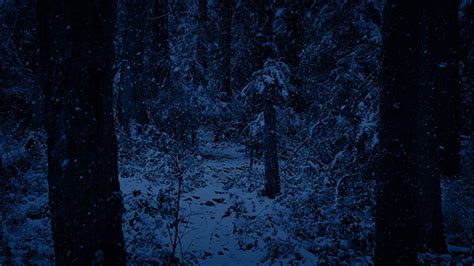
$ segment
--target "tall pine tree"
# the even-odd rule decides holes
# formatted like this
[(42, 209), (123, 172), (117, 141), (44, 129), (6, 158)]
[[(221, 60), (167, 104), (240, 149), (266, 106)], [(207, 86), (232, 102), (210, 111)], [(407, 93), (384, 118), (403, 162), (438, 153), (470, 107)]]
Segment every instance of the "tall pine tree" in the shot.
[(380, 154), (377, 178), (376, 193), (377, 202), (376, 211), (375, 254), (374, 260), (376, 265), (415, 265), (417, 260), (416, 251), (417, 231), (416, 198), (416, 171), (414, 151), (416, 134), (417, 120), (414, 110), (416, 110), (419, 89), (418, 80), (420, 65), (419, 59), (420, 49), (420, 34), (418, 25), (422, 14), (420, 2), (407, 0), (388, 0), (385, 5), (383, 27), (382, 31), (384, 52), (383, 57), (383, 87), (380, 97)]
[(442, 174), (449, 177), (452, 177), (460, 174), (461, 167), (460, 148), (460, 133), (461, 119), (460, 100), (461, 87), (459, 71), (460, 52), (459, 54), (460, 44), (459, 11), (460, 4), (459, 0), (442, 1), (438, 0), (426, 4), (432, 17), (437, 21), (432, 24), (434, 33), (437, 34), (437, 38), (433, 40), (433, 46), (437, 48), (441, 57), (438, 63), (438, 69), (439, 75), (444, 77), (440, 81), (443, 104), (439, 105), (441, 114), (440, 121), (440, 144), (442, 148), (440, 156), (440, 166)]
[[(268, 197), (273, 198), (280, 192), (280, 182), (278, 156), (278, 147), (276, 127), (277, 123), (276, 118), (276, 111), (274, 105), (274, 100), (271, 91), (275, 89), (267, 86), (263, 97), (263, 111), (265, 124), (264, 133), (264, 150), (265, 172), (265, 193)], [(274, 10), (273, 1), (258, 0), (257, 3), (257, 23), (256, 44), (257, 56), (256, 61), (258, 68), (263, 68), (266, 61), (274, 57), (273, 44), (273, 32)]]
[(44, 92), (47, 109), (49, 202), (50, 206), (55, 255), (55, 264), (60, 265), (90, 265), (94, 264), (125, 265), (125, 254), (123, 234), (121, 229), (123, 204), (118, 180), (117, 157), (117, 147), (112, 110), (112, 66), (114, 55), (113, 39), (116, 11), (116, 2), (111, 0), (97, 2), (73, 0), (69, 1), (49, 0), (39, 0), (38, 7), (39, 29)]
[(221, 32), (220, 39), (221, 45), (220, 45), (222, 61), (222, 67), (223, 71), (221, 85), (221, 92), (224, 96), (223, 98), (228, 102), (232, 96), (231, 77), (231, 69), (232, 47), (232, 24), (233, 10), (234, 0), (220, 0), (220, 11), (222, 23), (221, 24)]
[(459, 38), (458, 17), (459, 1), (448, 1), (436, 0), (425, 4), (424, 8), (422, 26), (422, 66), (420, 88), (417, 112), (418, 121), (417, 138), (417, 159), (418, 201), (419, 247), (422, 251), (441, 252), (447, 251), (444, 235), (441, 201), (441, 190), (440, 183), (441, 175), (445, 174), (450, 176), (458, 173), (460, 168), (458, 123), (459, 119), (459, 72), (457, 55)]

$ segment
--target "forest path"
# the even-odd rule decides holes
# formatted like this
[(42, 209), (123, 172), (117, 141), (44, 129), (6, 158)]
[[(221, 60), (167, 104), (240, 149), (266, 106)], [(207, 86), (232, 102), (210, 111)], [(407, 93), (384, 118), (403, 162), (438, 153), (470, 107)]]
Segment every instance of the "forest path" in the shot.
[[(292, 265), (316, 265), (317, 257), (294, 239), (293, 213), (295, 204), (284, 202), (284, 197), (271, 200), (259, 194), (264, 185), (263, 165), (259, 160), (251, 167), (243, 145), (233, 142), (214, 142), (212, 132), (201, 130), (198, 135), (199, 144), (195, 152), (187, 154), (187, 160), (182, 165), (184, 172), (184, 181), (183, 192), (180, 198), (180, 219), (178, 229), (179, 242), (175, 255), (185, 263), (191, 265), (270, 265), (282, 263)], [(138, 152), (133, 161), (127, 159), (121, 166), (120, 182), (126, 210), (124, 217), (124, 231), (128, 253), (132, 255), (131, 260), (138, 263), (161, 261), (161, 255), (172, 251), (172, 244), (174, 236), (174, 212), (176, 204), (177, 180), (174, 175), (163, 167), (162, 154), (151, 145), (143, 148), (138, 143), (130, 145)], [(161, 205), (161, 199), (165, 204)]]
[(234, 265), (243, 265), (256, 264), (267, 253), (262, 250), (245, 250), (234, 233), (236, 229), (235, 223), (238, 219), (234, 216), (241, 215), (239, 211), (243, 202), (252, 208), (243, 207), (245, 213), (261, 213), (270, 204), (267, 200), (257, 196), (257, 192), (248, 192), (245, 186), (235, 186), (240, 182), (239, 178), (249, 173), (249, 160), (245, 155), (243, 145), (232, 143), (214, 143), (209, 139), (203, 139), (205, 145), (200, 147), (198, 151), (198, 158), (204, 171), (204, 179), (206, 186), (198, 188), (184, 194), (181, 203), (184, 209), (185, 223), (180, 226), (182, 233), (181, 245), (183, 252), (201, 253), (201, 263), (207, 265), (229, 265), (230, 261)]

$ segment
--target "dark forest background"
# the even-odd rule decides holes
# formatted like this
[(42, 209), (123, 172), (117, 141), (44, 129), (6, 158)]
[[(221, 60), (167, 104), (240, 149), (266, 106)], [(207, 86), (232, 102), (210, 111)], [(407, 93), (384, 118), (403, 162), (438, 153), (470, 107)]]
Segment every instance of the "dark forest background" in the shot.
[[(127, 0), (111, 1), (4, 0), (0, 2), (0, 152), (2, 159), (0, 182), (0, 264), (139, 264), (282, 264), (328, 265), (343, 264), (412, 265), (417, 263), (446, 264), (450, 262), (472, 265), (474, 248), (474, 94), (474, 1), (348, 0)], [(209, 247), (192, 243), (199, 242), (212, 224), (216, 238)]]

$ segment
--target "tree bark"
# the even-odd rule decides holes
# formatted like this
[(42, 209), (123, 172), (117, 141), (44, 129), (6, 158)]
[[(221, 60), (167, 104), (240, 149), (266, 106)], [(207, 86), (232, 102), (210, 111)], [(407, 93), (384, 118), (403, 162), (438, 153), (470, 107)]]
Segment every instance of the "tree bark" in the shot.
[(266, 180), (265, 187), (265, 195), (270, 198), (274, 198), (280, 191), (280, 186), (279, 167), (277, 149), (276, 121), (276, 112), (271, 99), (267, 99), (265, 105), (264, 110), (265, 132), (264, 161), (265, 159), (265, 176)]
[[(263, 106), (264, 110), (264, 116), (265, 124), (264, 133), (265, 137), (264, 146), (265, 176), (266, 180), (265, 187), (265, 195), (273, 199), (280, 191), (279, 163), (278, 162), (278, 150), (276, 128), (276, 113), (272, 96), (272, 91), (276, 88), (266, 87), (263, 97), (265, 102)], [(263, 69), (266, 60), (271, 58), (274, 56), (273, 47), (273, 21), (274, 17), (273, 0), (268, 1), (264, 0), (260, 0), (256, 1), (257, 19), (256, 46), (257, 54), (256, 63), (258, 68)]]
[[(454, 120), (458, 120), (459, 104), (459, 86), (457, 60), (453, 57), (457, 52), (453, 51), (453, 44), (458, 42), (452, 39), (458, 34), (451, 32), (456, 29), (452, 24), (457, 24), (457, 20), (450, 17), (453, 13), (457, 13), (458, 7), (457, 1), (449, 1), (435, 0), (424, 6), (423, 26), (422, 31), (423, 35), (422, 48), (423, 53), (422, 60), (423, 67), (418, 106), (417, 154), (418, 180), (418, 196), (419, 248), (424, 251), (443, 253), (448, 252), (444, 236), (444, 227), (442, 215), (440, 179), (443, 172), (448, 170), (452, 175), (459, 171), (459, 140), (457, 124)], [(452, 122), (446, 123), (449, 116)], [(452, 154), (457, 150), (457, 155)], [(451, 153), (451, 157), (445, 157)]]
[[(474, 44), (474, 2), (471, 2), (465, 6), (463, 10), (464, 12), (461, 25), (463, 25), (461, 34), (462, 38), (462, 59), (463, 87), (462, 93), (463, 97), (462, 108), (462, 117), (463, 133), (470, 137), (471, 143), (471, 147), (474, 147), (472, 143), (474, 140)], [(474, 149), (469, 152), (474, 153)]]
[(304, 45), (303, 38), (304, 31), (303, 26), (304, 15), (305, 11), (303, 2), (290, 0), (285, 0), (286, 12), (284, 18), (288, 30), (286, 40), (284, 59), (290, 68), (291, 72), (291, 81), (295, 89), (290, 92), (289, 99), (289, 104), (296, 112), (303, 112), (306, 108), (306, 100), (300, 89), (302, 84), (302, 80), (298, 75), (298, 69), (300, 62), (299, 56)]
[(151, 44), (154, 55), (154, 62), (152, 62), (153, 68), (152, 74), (159, 84), (160, 88), (168, 89), (171, 85), (170, 75), (171, 69), (170, 48), (169, 39), (170, 37), (168, 23), (169, 11), (168, 0), (157, 0), (155, 2), (152, 20), (152, 25), (151, 29), (152, 33), (152, 40)]
[(285, 61), (291, 69), (294, 77), (295, 71), (299, 64), (299, 55), (301, 51), (303, 43), (302, 37), (303, 37), (302, 19), (304, 18), (303, 9), (303, 3), (296, 1), (286, 0), (287, 10), (285, 16), (285, 21), (288, 28), (287, 39), (287, 44), (285, 56)]
[(388, 0), (385, 5), (384, 12), (384, 22), (382, 31), (384, 52), (383, 59), (383, 87), (380, 97), (380, 160), (377, 178), (376, 193), (377, 202), (376, 211), (375, 254), (374, 261), (376, 265), (415, 265), (417, 261), (416, 248), (417, 235), (416, 194), (416, 170), (414, 152), (414, 144), (416, 136), (416, 117), (413, 113), (416, 109), (419, 89), (418, 80), (420, 66), (419, 59), (420, 45), (419, 27), (421, 12), (421, 5), (415, 1), (401, 0)]
[(136, 123), (144, 124), (148, 123), (148, 117), (145, 102), (145, 93), (146, 83), (144, 79), (145, 71), (144, 61), (145, 49), (145, 27), (147, 15), (147, 1), (143, 0), (124, 0), (125, 14), (125, 23), (123, 48), (125, 61), (124, 78), (124, 89), (122, 106), (124, 109), (124, 119), (128, 127), (130, 119), (135, 119)]
[(199, 15), (198, 19), (199, 27), (197, 51), (198, 76), (198, 83), (205, 88), (208, 84), (208, 33), (209, 26), (208, 11), (208, 0), (199, 0)]
[(50, 206), (55, 255), (55, 264), (60, 265), (90, 265), (95, 264), (124, 265), (126, 261), (123, 235), (121, 227), (122, 221), (123, 204), (118, 180), (117, 157), (117, 147), (112, 110), (112, 68), (114, 53), (113, 37), (116, 12), (116, 2), (111, 0), (102, 1), (98, 3), (74, 0), (68, 1), (40, 0), (38, 5), (43, 86), (47, 108), (49, 205)]
[(443, 104), (439, 104), (440, 110), (440, 144), (442, 148), (440, 152), (440, 165), (442, 174), (449, 177), (452, 177), (460, 174), (461, 165), (460, 150), (460, 121), (461, 117), (460, 102), (460, 95), (461, 87), (459, 71), (459, 64), (460, 58), (459, 49), (460, 45), (459, 10), (459, 0), (443, 1), (438, 0), (427, 4), (429, 11), (436, 20), (433, 23), (433, 34), (439, 35), (433, 41), (434, 45), (439, 49), (442, 54), (443, 58), (440, 58), (438, 70), (443, 77), (439, 81), (442, 86), (442, 94)]
[(224, 96), (224, 100), (228, 101), (232, 98), (231, 75), (231, 68), (232, 46), (232, 27), (233, 5), (233, 0), (220, 0), (220, 8), (222, 23), (221, 34), (220, 38), (221, 42), (221, 53), (223, 72), (221, 92), (222, 92)]
[(258, 69), (263, 68), (265, 61), (270, 58), (274, 57), (273, 44), (273, 25), (274, 17), (273, 4), (273, 0), (258, 0), (256, 4), (257, 14), (257, 20), (256, 45), (256, 64)]

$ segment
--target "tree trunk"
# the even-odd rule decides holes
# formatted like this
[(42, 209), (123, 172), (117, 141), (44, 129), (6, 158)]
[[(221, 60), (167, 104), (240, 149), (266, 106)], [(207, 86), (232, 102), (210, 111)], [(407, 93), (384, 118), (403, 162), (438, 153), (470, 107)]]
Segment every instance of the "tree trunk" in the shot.
[(460, 152), (460, 121), (461, 117), (460, 104), (460, 92), (461, 88), (459, 70), (459, 52), (460, 40), (459, 17), (459, 0), (442, 1), (438, 0), (426, 6), (434, 17), (433, 28), (433, 34), (439, 35), (433, 41), (443, 55), (439, 63), (439, 70), (443, 76), (440, 80), (440, 84), (442, 84), (442, 94), (443, 104), (439, 105), (441, 114), (440, 121), (440, 144), (442, 147), (440, 157), (440, 165), (442, 173), (446, 176), (452, 177), (460, 174), (461, 163)]
[[(273, 199), (280, 191), (280, 182), (277, 144), (276, 123), (276, 115), (271, 91), (276, 88), (265, 88), (266, 92), (264, 94), (265, 103), (264, 104), (264, 116), (265, 124), (264, 133), (265, 137), (264, 146), (265, 176), (266, 180), (265, 187), (265, 195)], [(273, 49), (273, 22), (274, 16), (273, 1), (260, 0), (256, 2), (257, 16), (257, 21), (256, 44), (257, 55), (256, 62), (258, 68), (263, 69), (266, 60), (271, 58), (274, 56)]]
[(463, 34), (460, 35), (463, 36), (463, 47), (462, 51), (463, 63), (463, 73), (465, 78), (463, 86), (464, 87), (463, 96), (467, 96), (465, 103), (465, 108), (461, 108), (464, 112), (465, 121), (463, 121), (465, 125), (465, 132), (471, 135), (471, 141), (474, 141), (474, 80), (474, 45), (472, 45), (474, 42), (474, 2), (472, 2), (464, 8), (463, 27)]
[(117, 158), (117, 147), (112, 110), (112, 67), (114, 55), (113, 35), (116, 12), (116, 2), (111, 0), (102, 1), (99, 3), (74, 0), (68, 1), (42, 0), (38, 2), (41, 56), (43, 71), (43, 83), (47, 108), (49, 205), (50, 205), (55, 255), (55, 264), (60, 265), (90, 265), (95, 264), (124, 265), (126, 260), (123, 235), (121, 227), (123, 206), (118, 179)]
[(222, 92), (224, 96), (224, 100), (228, 101), (232, 98), (231, 75), (231, 68), (232, 46), (232, 26), (233, 4), (233, 0), (220, 0), (220, 9), (222, 21), (221, 35), (220, 37), (221, 43), (220, 47), (221, 49), (221, 53), (223, 73), (221, 88), (221, 92)]
[(256, 45), (256, 64), (259, 69), (263, 68), (265, 61), (270, 58), (274, 57), (273, 46), (273, 22), (274, 18), (273, 7), (273, 0), (258, 0), (256, 4), (257, 14), (257, 20)]
[[(462, 42), (463, 76), (463, 88), (462, 93), (463, 97), (462, 108), (462, 117), (463, 133), (470, 137), (471, 145), (469, 146), (474, 149), (474, 73), (474, 3), (472, 1), (464, 7), (463, 17), (461, 25), (463, 25), (463, 30), (461, 34), (462, 38)], [(474, 154), (474, 150), (469, 150), (470, 154)]]
[[(448, 153), (455, 152), (455, 145), (459, 146), (459, 137), (454, 135), (458, 130), (455, 122), (447, 124), (445, 122), (448, 116), (452, 119), (458, 119), (456, 114), (447, 114), (446, 112), (457, 112), (459, 100), (453, 94), (459, 94), (458, 74), (457, 61), (453, 58), (452, 43), (457, 42), (450, 39), (457, 34), (452, 33), (450, 13), (458, 10), (455, 1), (446, 1), (436, 0), (425, 6), (422, 31), (423, 35), (422, 49), (423, 53), (423, 71), (418, 103), (417, 158), (419, 199), (418, 197), (419, 247), (423, 251), (443, 253), (448, 252), (444, 237), (444, 233), (441, 200), (440, 178), (446, 164), (450, 164), (450, 171), (459, 168), (459, 149), (456, 156), (446, 157), (447, 146), (450, 146)], [(451, 143), (445, 143), (447, 134), (454, 139), (447, 140)]]
[(295, 71), (299, 64), (299, 56), (303, 43), (302, 38), (303, 33), (303, 29), (301, 24), (304, 17), (303, 3), (297, 2), (299, 1), (286, 0), (287, 10), (285, 16), (285, 20), (288, 30), (287, 37), (287, 41), (285, 57), (285, 60), (294, 75)]
[(199, 15), (198, 19), (199, 27), (197, 51), (198, 76), (198, 83), (205, 88), (208, 84), (208, 74), (207, 76), (208, 68), (208, 31), (209, 27), (208, 12), (208, 0), (199, 0)]
[(144, 124), (148, 123), (148, 116), (146, 110), (145, 99), (145, 84), (144, 80), (145, 68), (144, 64), (145, 44), (145, 27), (147, 16), (147, 1), (143, 0), (124, 0), (125, 13), (125, 23), (123, 48), (125, 61), (124, 78), (125, 83), (124, 86), (123, 101), (122, 105), (124, 109), (124, 117), (128, 124), (131, 119), (135, 119), (137, 123)]
[(416, 108), (419, 87), (418, 83), (419, 69), (419, 47), (420, 39), (418, 27), (421, 15), (421, 7), (417, 2), (402, 0), (387, 0), (384, 10), (383, 39), (384, 52), (383, 59), (383, 87), (380, 97), (380, 160), (377, 178), (376, 195), (377, 200), (376, 213), (375, 254), (374, 260), (376, 265), (415, 265), (417, 260), (416, 251), (417, 230), (416, 197), (415, 159), (413, 153), (416, 134), (416, 117), (413, 113)]
[(279, 167), (277, 149), (276, 121), (276, 112), (271, 99), (267, 99), (265, 105), (264, 110), (265, 132), (265, 145), (264, 149), (265, 171), (265, 176), (266, 180), (265, 187), (265, 195), (273, 199), (280, 191), (280, 186)]
[(296, 112), (303, 112), (307, 107), (306, 99), (301, 90), (302, 81), (297, 72), (300, 61), (299, 55), (300, 55), (303, 45), (303, 37), (304, 31), (302, 23), (304, 18), (304, 3), (299, 1), (285, 0), (286, 9), (287, 9), (284, 17), (288, 31), (285, 41), (286, 40), (284, 59), (290, 68), (291, 72), (291, 81), (295, 89), (290, 92), (289, 99), (289, 104)]
[(152, 35), (152, 39), (151, 44), (154, 55), (154, 62), (152, 62), (153, 68), (152, 74), (159, 84), (159, 88), (164, 88), (166, 91), (171, 86), (170, 75), (171, 66), (169, 38), (169, 32), (168, 21), (169, 11), (168, 0), (157, 0), (155, 2), (153, 16), (151, 20), (153, 26), (151, 27)]

